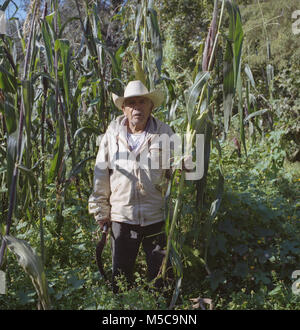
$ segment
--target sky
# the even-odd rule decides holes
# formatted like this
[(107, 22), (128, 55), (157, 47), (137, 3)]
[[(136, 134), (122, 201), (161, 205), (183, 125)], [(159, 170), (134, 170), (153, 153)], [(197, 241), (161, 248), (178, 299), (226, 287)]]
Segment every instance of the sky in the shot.
[[(9, 5), (7, 9), (5, 10), (6, 16), (7, 19), (11, 18), (14, 13), (16, 10), (16, 8), (13, 2), (17, 5), (16, 6), (20, 7), (20, 4), (22, 4), (23, 0), (12, 0)], [(26, 17), (26, 12), (23, 10), (19, 8), (15, 15), (15, 17), (20, 18), (18, 19), (24, 20)], [(6, 1), (4, 0), (0, 0), (0, 5), (4, 5), (2, 4)]]

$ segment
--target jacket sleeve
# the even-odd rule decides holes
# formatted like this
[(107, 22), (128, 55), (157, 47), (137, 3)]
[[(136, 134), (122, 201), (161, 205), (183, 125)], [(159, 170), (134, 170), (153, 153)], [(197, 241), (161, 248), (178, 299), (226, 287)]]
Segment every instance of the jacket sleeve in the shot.
[(99, 148), (96, 159), (94, 171), (93, 185), (93, 189), (92, 193), (89, 198), (88, 203), (88, 207), (89, 213), (94, 215), (96, 221), (105, 219), (110, 218), (110, 205), (109, 201), (111, 192), (110, 187), (110, 177), (108, 165), (108, 148), (107, 133), (102, 138), (100, 142)]

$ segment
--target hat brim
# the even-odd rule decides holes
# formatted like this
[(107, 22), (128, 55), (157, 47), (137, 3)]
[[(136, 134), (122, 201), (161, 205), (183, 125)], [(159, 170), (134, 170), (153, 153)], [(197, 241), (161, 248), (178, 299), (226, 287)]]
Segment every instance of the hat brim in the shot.
[(112, 93), (112, 97), (113, 101), (117, 108), (121, 109), (122, 111), (122, 107), (125, 100), (126, 99), (134, 97), (145, 97), (149, 99), (153, 102), (154, 108), (156, 108), (160, 106), (164, 101), (164, 94), (163, 92), (159, 90), (155, 90), (155, 91), (145, 94), (131, 95), (127, 97), (122, 97)]

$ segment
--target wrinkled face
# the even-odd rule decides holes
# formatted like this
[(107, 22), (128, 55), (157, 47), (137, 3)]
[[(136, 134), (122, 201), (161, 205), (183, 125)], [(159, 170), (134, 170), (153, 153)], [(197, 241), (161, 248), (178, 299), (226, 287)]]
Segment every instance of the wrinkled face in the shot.
[(151, 100), (145, 97), (139, 96), (137, 97), (132, 97), (125, 100), (123, 105), (122, 108), (124, 113), (128, 120), (129, 124), (130, 127), (134, 127), (139, 130), (144, 130), (145, 127), (148, 119), (151, 113), (153, 108), (153, 104)]

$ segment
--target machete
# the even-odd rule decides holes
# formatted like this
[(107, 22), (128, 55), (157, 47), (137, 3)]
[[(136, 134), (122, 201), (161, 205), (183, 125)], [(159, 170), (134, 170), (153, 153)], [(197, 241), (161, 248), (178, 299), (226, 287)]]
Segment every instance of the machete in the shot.
[(106, 244), (109, 228), (107, 224), (106, 223), (103, 227), (102, 231), (102, 235), (101, 239), (98, 243), (96, 247), (96, 259), (98, 268), (100, 273), (104, 278), (106, 281), (107, 279), (107, 277), (104, 270), (101, 256), (105, 245)]

